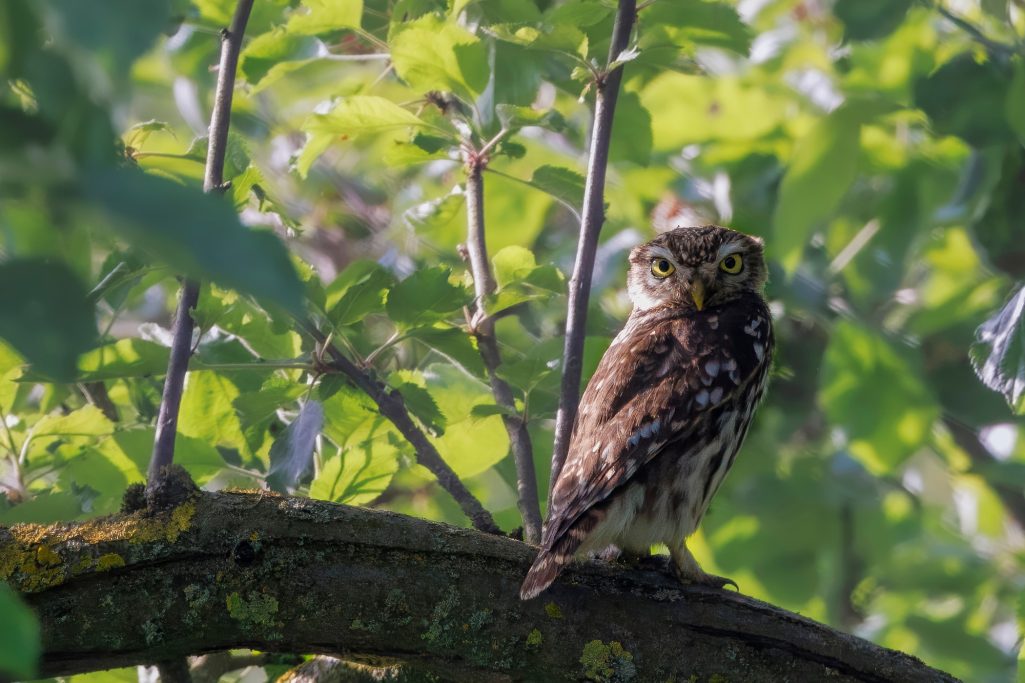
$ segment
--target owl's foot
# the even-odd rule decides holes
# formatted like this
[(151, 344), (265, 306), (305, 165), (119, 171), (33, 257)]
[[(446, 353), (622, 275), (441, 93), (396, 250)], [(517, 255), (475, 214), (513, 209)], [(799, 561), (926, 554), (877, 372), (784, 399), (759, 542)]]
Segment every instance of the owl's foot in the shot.
[(722, 589), (729, 585), (739, 592), (739, 586), (731, 579), (710, 574), (703, 571), (685, 544), (679, 549), (671, 549), (672, 566), (674, 575), (683, 583), (700, 585)]
[(732, 586), (733, 589), (739, 592), (739, 587), (736, 582), (729, 578), (714, 575), (701, 572), (701, 577), (684, 577), (677, 574), (677, 576), (682, 582), (712, 587), (718, 589), (725, 589), (726, 586)]

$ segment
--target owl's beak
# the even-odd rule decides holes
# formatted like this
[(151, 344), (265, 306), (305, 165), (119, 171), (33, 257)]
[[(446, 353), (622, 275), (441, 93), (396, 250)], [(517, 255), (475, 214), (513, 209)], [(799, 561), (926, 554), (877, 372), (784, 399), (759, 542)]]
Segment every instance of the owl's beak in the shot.
[(699, 311), (703, 310), (705, 297), (705, 287), (704, 282), (700, 279), (695, 279), (691, 285), (690, 292), (692, 298), (696, 306)]

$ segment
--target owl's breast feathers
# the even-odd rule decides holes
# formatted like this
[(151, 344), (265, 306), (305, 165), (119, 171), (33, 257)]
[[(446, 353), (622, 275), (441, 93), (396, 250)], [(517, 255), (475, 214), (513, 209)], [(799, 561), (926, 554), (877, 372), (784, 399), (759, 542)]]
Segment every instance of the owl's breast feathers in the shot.
[[(600, 504), (631, 480), (641, 467), (668, 449), (685, 458), (691, 441), (715, 426), (705, 419), (712, 410), (750, 390), (750, 411), (762, 392), (773, 349), (771, 318), (764, 300), (752, 291), (723, 306), (685, 315), (671, 309), (653, 309), (634, 313), (605, 354), (582, 397), (567, 459), (553, 490), (549, 516), (542, 539), (542, 551), (531, 573), (555, 576), (603, 517)], [(522, 595), (535, 592), (526, 590), (531, 578), (529, 574)]]

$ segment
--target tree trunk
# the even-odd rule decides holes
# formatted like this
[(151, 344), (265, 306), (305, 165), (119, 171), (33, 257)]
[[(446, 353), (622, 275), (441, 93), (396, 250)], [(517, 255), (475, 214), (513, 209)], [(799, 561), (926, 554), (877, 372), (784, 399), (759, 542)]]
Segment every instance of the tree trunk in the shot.
[(589, 563), (570, 570), (541, 598), (521, 603), (516, 592), (535, 551), (518, 541), (390, 513), (277, 495), (227, 492), (198, 494), (159, 514), (144, 511), (75, 523), (0, 528), (0, 577), (22, 592), (42, 622), (44, 656), (40, 673), (49, 676), (169, 660), (182, 656), (245, 647), (271, 652), (322, 653), (374, 664), (409, 660), (447, 680), (744, 681), (951, 681), (956, 680), (911, 658), (736, 593), (680, 585), (657, 571), (630, 571), (615, 565)]

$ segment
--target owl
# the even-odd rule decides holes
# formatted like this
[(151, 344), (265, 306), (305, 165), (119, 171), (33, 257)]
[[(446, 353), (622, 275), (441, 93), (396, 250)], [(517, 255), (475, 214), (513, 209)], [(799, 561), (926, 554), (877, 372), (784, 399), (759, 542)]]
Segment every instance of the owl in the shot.
[(546, 589), (575, 556), (620, 551), (645, 555), (653, 544), (663, 543), (669, 547), (672, 568), (681, 581), (721, 587), (731, 581), (705, 573), (687, 548), (686, 538), (695, 531), (711, 500), (732, 465), (766, 387), (774, 344), (771, 318), (762, 292), (767, 276), (762, 240), (727, 228), (708, 226), (673, 229), (631, 251), (628, 289), (634, 307), (626, 323), (601, 360), (582, 397), (565, 464), (554, 485), (540, 551), (522, 585), (520, 598), (531, 599)]

